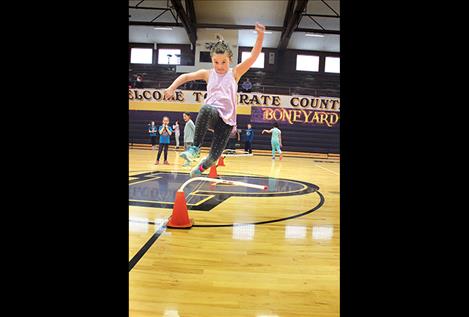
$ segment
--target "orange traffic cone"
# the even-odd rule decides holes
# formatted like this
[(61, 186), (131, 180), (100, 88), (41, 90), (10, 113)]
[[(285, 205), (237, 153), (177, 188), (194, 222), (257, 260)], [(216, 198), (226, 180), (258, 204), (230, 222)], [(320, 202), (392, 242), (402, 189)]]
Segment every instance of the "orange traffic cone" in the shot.
[(183, 191), (177, 191), (172, 214), (167, 224), (167, 228), (191, 228), (193, 224), (193, 219), (189, 219), (186, 201), (185, 196)]
[(211, 178), (218, 178), (217, 170), (216, 169), (216, 165), (213, 165), (210, 169), (208, 177)]
[(221, 158), (219, 158), (217, 166), (225, 166), (224, 161), (224, 156), (223, 155), (219, 157)]

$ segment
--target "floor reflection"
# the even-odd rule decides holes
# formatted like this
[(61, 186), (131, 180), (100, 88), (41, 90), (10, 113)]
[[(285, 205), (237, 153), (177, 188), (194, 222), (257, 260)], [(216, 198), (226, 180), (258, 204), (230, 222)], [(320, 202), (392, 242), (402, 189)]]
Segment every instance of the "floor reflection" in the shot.
[(136, 233), (147, 233), (149, 224), (148, 223), (148, 218), (131, 218), (133, 219), (129, 219), (129, 232)]
[(285, 226), (285, 238), (288, 239), (304, 239), (306, 236), (307, 229), (306, 226), (287, 226), (289, 225)]
[(333, 236), (333, 226), (331, 225), (313, 225), (312, 230), (312, 238), (315, 240), (331, 240)]
[(165, 310), (164, 313), (163, 317), (180, 317), (180, 316), (177, 310)]
[(235, 224), (233, 227), (233, 233), (232, 238), (236, 240), (253, 240), (255, 232), (255, 225), (252, 224), (240, 225)]

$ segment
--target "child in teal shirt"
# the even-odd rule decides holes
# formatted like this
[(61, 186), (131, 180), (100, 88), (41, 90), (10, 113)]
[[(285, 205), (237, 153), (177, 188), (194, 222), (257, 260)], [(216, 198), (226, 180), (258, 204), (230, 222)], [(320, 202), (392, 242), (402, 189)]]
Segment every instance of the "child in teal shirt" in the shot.
[(264, 134), (264, 132), (271, 134), (272, 134), (271, 140), (272, 152), (272, 159), (276, 160), (275, 159), (275, 152), (278, 151), (279, 153), (279, 160), (282, 160), (282, 155), (281, 146), (282, 148), (281, 130), (277, 127), (280, 127), (276, 121), (274, 124), (273, 122), (273, 128), (269, 130), (264, 130), (263, 129), (262, 134)]

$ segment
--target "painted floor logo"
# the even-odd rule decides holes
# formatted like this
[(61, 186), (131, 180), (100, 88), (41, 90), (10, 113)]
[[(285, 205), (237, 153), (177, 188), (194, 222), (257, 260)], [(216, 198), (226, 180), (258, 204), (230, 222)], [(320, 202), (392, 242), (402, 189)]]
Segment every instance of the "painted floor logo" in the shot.
[[(195, 182), (191, 183), (184, 189), (186, 198), (187, 206), (189, 210), (209, 211), (230, 197), (234, 196), (257, 197), (276, 197), (283, 196), (302, 195), (319, 191), (319, 186), (302, 181), (253, 176), (227, 176), (223, 175), (222, 179), (232, 181), (237, 181), (260, 185), (266, 185), (270, 188), (265, 191), (251, 188), (227, 185), (215, 185), (209, 182)], [(189, 179), (189, 173), (155, 172), (148, 172), (131, 176), (129, 184), (129, 205), (172, 209), (176, 193), (182, 184)]]

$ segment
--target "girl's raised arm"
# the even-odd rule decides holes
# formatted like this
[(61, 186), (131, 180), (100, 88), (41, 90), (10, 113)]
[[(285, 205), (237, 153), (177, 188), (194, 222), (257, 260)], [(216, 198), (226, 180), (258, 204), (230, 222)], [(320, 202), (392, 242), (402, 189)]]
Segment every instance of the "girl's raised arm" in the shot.
[(235, 65), (234, 72), (236, 80), (236, 81), (240, 81), (239, 80), (244, 73), (246, 73), (256, 60), (261, 52), (262, 48), (262, 44), (264, 36), (265, 26), (259, 23), (256, 23), (255, 29), (258, 33), (256, 42), (251, 52), (251, 55), (244, 61), (236, 66)]

